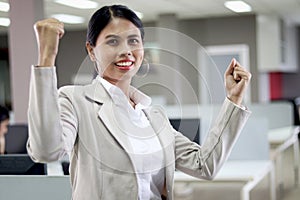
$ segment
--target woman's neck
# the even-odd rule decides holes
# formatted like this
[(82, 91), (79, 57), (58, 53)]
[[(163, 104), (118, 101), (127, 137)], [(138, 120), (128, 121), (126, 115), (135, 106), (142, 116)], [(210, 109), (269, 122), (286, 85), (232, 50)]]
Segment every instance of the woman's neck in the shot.
[(130, 86), (131, 82), (132, 81), (128, 79), (124, 80), (116, 80), (110, 79), (106, 77), (103, 77), (105, 80), (121, 89), (128, 99), (129, 100), (130, 100), (129, 93)]

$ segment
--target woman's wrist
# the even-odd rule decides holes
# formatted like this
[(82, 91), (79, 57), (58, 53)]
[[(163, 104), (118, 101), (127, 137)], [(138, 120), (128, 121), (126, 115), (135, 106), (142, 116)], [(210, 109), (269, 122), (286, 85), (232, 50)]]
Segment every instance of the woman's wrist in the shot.
[(41, 67), (46, 67), (53, 66), (55, 65), (56, 55), (54, 54), (49, 53), (45, 52), (41, 52), (39, 55), (38, 60), (38, 66)]
[(43, 58), (39, 57), (38, 63), (37, 66), (41, 67), (45, 67), (54, 66), (55, 64), (55, 58), (47, 57)]
[(235, 104), (239, 106), (241, 106), (243, 101), (243, 98), (239, 96), (231, 96), (227, 95), (227, 98)]

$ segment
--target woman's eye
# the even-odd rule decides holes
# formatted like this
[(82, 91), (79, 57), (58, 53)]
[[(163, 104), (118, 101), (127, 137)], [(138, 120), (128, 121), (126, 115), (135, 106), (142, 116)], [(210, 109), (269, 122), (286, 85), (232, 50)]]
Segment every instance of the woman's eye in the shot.
[(129, 44), (139, 44), (139, 40), (137, 39), (132, 38), (134, 39), (129, 39)]
[(118, 45), (118, 40), (116, 39), (112, 39), (106, 42), (108, 43), (106, 44), (114, 46)]

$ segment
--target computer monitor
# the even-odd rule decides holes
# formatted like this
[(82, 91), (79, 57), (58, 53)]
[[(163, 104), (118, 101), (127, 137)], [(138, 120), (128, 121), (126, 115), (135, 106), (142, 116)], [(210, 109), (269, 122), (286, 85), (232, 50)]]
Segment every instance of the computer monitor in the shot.
[(42, 163), (36, 163), (32, 161), (28, 154), (6, 154), (4, 155), (0, 155), (0, 175), (46, 175), (47, 173), (47, 168), (46, 164)]
[(174, 129), (178, 131), (184, 135), (192, 141), (198, 144), (200, 144), (200, 119), (198, 118), (185, 118), (181, 119), (169, 119), (171, 124), (172, 125)]
[(7, 154), (27, 154), (26, 145), (28, 137), (28, 125), (26, 124), (14, 124), (8, 126), (8, 131), (5, 137), (6, 142), (5, 143), (5, 150)]

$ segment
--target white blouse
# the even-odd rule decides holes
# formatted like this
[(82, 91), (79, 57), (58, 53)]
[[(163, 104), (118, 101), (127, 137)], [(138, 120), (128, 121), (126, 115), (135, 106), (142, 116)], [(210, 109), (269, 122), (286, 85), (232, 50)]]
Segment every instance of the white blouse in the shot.
[(135, 109), (131, 106), (126, 96), (121, 89), (110, 83), (99, 76), (95, 79), (101, 82), (101, 83), (112, 98), (117, 110), (112, 112), (117, 113), (115, 118), (117, 121), (122, 134), (127, 134), (130, 143), (132, 147), (131, 152), (127, 152), (130, 156), (134, 165), (137, 177), (139, 193), (138, 195), (140, 200), (147, 199), (155, 200), (157, 199), (161, 199), (161, 194), (163, 189), (165, 177), (163, 152), (161, 144), (156, 134), (152, 128), (148, 119), (142, 109), (149, 107), (151, 103), (151, 98), (131, 86), (129, 95), (132, 101), (136, 104)]

